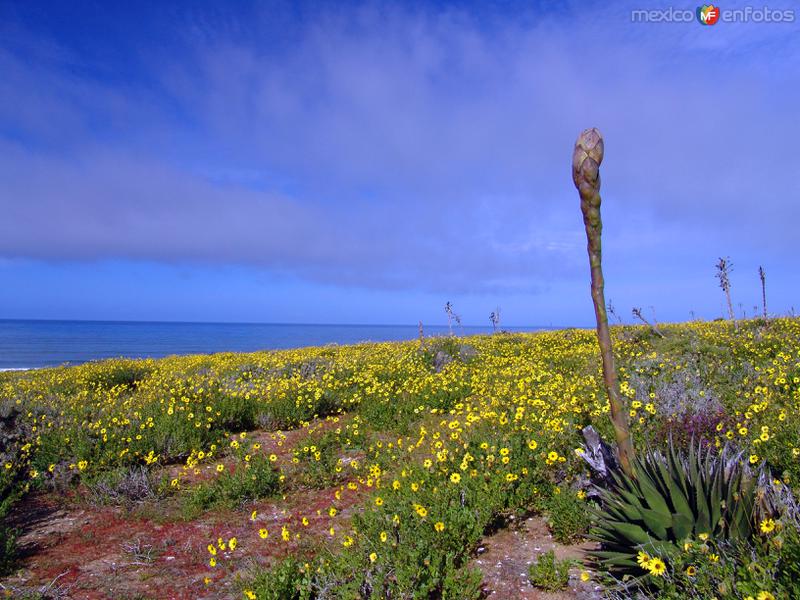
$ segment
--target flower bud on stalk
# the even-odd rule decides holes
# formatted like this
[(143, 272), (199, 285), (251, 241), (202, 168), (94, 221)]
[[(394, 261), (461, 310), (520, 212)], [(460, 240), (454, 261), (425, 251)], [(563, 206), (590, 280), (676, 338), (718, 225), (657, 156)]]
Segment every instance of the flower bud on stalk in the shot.
[(627, 418), (620, 395), (615, 367), (604, 297), (604, 282), (601, 263), (601, 243), (602, 221), (600, 211), (601, 200), (599, 167), (603, 159), (604, 147), (602, 136), (595, 127), (582, 132), (576, 142), (573, 155), (572, 166), (573, 181), (579, 192), (588, 245), (588, 251), (591, 275), (591, 292), (596, 316), (598, 340), (601, 352), (604, 381), (610, 405), (611, 417), (619, 452), (620, 465), (626, 474), (633, 477), (634, 453)]

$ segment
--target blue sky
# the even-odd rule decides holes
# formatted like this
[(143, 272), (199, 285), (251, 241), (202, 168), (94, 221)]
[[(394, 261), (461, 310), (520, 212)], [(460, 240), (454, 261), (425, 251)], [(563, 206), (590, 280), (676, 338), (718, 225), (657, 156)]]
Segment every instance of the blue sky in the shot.
[[(751, 314), (760, 297), (757, 267), (765, 266), (771, 311), (799, 310), (796, 250), (800, 217), (796, 149), (800, 134), (800, 8), (795, 23), (632, 23), (631, 9), (664, 8), (668, 3), (563, 2), (425, 3), (134, 3), (0, 2), (0, 318), (45, 318), (353, 323), (444, 323), (443, 304), (450, 299), (467, 324), (488, 324), (488, 313), (500, 304), (506, 324), (593, 324), (583, 226), (569, 168), (572, 144), (583, 127), (598, 126), (606, 138), (606, 158), (602, 168), (606, 294), (626, 321), (632, 306), (650, 307), (664, 321), (721, 316), (723, 297), (713, 276), (717, 257), (731, 256), (734, 304)], [(769, 2), (769, 9), (794, 8), (792, 3)]]

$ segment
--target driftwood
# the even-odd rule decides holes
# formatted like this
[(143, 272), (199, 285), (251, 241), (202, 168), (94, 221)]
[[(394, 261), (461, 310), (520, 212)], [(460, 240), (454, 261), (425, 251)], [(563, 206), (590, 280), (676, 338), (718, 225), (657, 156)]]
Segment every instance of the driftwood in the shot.
[(615, 450), (610, 445), (603, 441), (600, 435), (590, 424), (582, 430), (585, 443), (584, 450), (581, 456), (590, 468), (592, 485), (607, 490), (613, 483), (612, 473), (621, 469)]

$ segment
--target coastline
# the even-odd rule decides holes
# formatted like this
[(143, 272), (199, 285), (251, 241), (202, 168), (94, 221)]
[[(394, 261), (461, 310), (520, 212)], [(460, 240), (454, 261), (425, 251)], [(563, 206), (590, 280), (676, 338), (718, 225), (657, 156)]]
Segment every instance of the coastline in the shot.
[[(213, 354), (223, 352), (254, 352), (338, 344), (347, 345), (370, 341), (377, 342), (406, 341), (419, 338), (419, 325), (338, 325), (168, 323), (61, 321), (16, 321), (0, 320), (0, 372), (22, 371), (122, 357), (135, 359), (154, 358), (176, 355)], [(453, 328), (459, 336), (492, 334), (493, 328), (487, 325)], [(425, 326), (426, 337), (449, 334), (450, 328), (446, 325)], [(500, 327), (511, 332), (531, 332), (549, 328), (540, 326)]]

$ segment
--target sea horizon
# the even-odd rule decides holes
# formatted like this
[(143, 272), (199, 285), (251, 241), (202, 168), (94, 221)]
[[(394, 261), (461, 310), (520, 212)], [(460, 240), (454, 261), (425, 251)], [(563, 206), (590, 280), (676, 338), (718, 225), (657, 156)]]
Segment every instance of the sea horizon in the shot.
[[(364, 342), (403, 341), (418, 338), (418, 324), (260, 323), (244, 322), (138, 321), (43, 319), (0, 319), (0, 371), (25, 370), (83, 363), (112, 358), (159, 358), (174, 355), (209, 354), (224, 352), (253, 352), (335, 344), (352, 344)], [(474, 335), (493, 333), (492, 325), (453, 325), (452, 332), (457, 335)], [(564, 328), (555, 326), (501, 326), (497, 330), (513, 332), (529, 332)], [(422, 324), (426, 337), (450, 334), (448, 325), (426, 325)]]

